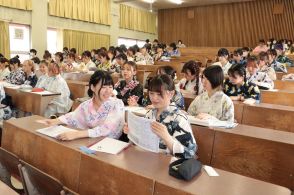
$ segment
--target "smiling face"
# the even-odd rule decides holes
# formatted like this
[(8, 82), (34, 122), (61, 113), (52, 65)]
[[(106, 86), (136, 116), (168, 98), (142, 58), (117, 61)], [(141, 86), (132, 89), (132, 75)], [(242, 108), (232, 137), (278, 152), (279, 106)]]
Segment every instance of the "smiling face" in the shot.
[(111, 85), (105, 85), (101, 86), (101, 82), (102, 84), (101, 80), (96, 86), (92, 85), (91, 86), (91, 90), (93, 91), (94, 97), (99, 99), (102, 103), (103, 102), (109, 99), (113, 94), (113, 86)]
[(40, 72), (44, 75), (47, 74), (48, 74), (48, 67), (43, 63), (41, 63), (39, 67)]

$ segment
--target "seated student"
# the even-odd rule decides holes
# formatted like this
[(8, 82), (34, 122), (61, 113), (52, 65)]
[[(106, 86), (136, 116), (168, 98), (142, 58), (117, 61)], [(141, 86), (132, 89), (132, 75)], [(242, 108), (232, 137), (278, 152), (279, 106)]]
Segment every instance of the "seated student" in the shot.
[(20, 66), (20, 62), (18, 58), (18, 56), (17, 56), (9, 60), (10, 68), (11, 72), (10, 73), (4, 80), (9, 83), (17, 85), (23, 85), (26, 79), (25, 74), (23, 70)]
[(7, 120), (11, 118), (12, 114), (12, 112), (10, 106), (5, 104), (6, 103), (5, 100), (6, 96), (3, 85), (0, 85), (0, 121)]
[(180, 57), (181, 55), (181, 54), (177, 47), (175, 43), (172, 43), (168, 46), (170, 47), (169, 56)]
[(141, 53), (140, 57), (142, 58), (137, 58), (136, 61), (137, 59), (137, 64), (148, 65), (153, 65), (154, 63), (153, 58), (150, 56), (149, 51), (151, 50), (151, 46), (149, 45), (144, 45), (141, 49), (140, 51)]
[(120, 73), (121, 72), (121, 68), (127, 61), (127, 57), (126, 55), (122, 53), (123, 54), (119, 54), (115, 57), (116, 63), (116, 64), (111, 66), (110, 69), (111, 73), (112, 72)]
[(48, 74), (48, 65), (47, 61), (43, 60), (40, 63), (40, 65), (39, 70), (41, 74), (39, 78), (38, 79), (37, 83), (35, 87), (38, 88), (45, 88), (47, 84)]
[(23, 63), (23, 70), (25, 73), (25, 79), (26, 79), (24, 83), (24, 85), (29, 85), (34, 88), (38, 80), (38, 79), (34, 71), (34, 64), (32, 60), (25, 60)]
[(288, 57), (284, 55), (283, 46), (284, 45), (278, 44), (275, 47), (276, 53), (277, 51), (277, 56), (276, 60), (281, 63), (288, 64), (286, 65), (292, 67), (294, 66), (294, 62), (288, 58)]
[(45, 50), (43, 57), (43, 59), (47, 61), (47, 63), (51, 63), (52, 59), (52, 57), (51, 53), (47, 50)]
[(10, 73), (10, 71), (8, 67), (6, 67), (6, 64), (10, 62), (6, 59), (7, 58), (1, 57), (0, 60), (0, 81), (5, 79), (5, 77), (7, 77)]
[(37, 52), (38, 51), (34, 49), (30, 49), (30, 55), (29, 53), (30, 59), (31, 59), (35, 57), (36, 57)]
[(222, 68), (224, 72), (225, 78), (228, 74), (228, 70), (232, 65), (229, 61), (229, 52), (226, 48), (222, 48), (220, 49), (219, 50), (217, 55), (218, 57), (218, 62), (217, 62), (212, 65), (220, 65)]
[(234, 64), (240, 64), (245, 66), (246, 65), (246, 61), (243, 57), (243, 52), (242, 48), (237, 48), (239, 49), (234, 50), (233, 55), (233, 61), (231, 62), (232, 66)]
[(156, 54), (154, 56), (154, 61), (161, 61), (168, 60), (170, 59), (167, 52), (165, 52), (165, 46), (163, 44), (159, 44), (156, 49)]
[(64, 60), (63, 55), (64, 54), (60, 52), (56, 52), (55, 55), (55, 61), (64, 72), (66, 69), (66, 64), (62, 61)]
[[(163, 152), (168, 153), (180, 158), (193, 158), (197, 149), (196, 141), (195, 141), (190, 124), (186, 115), (173, 103), (171, 101), (175, 91), (175, 87), (173, 82), (170, 76), (166, 75), (158, 75), (152, 79), (149, 85), (148, 89), (148, 93), (151, 101), (154, 108), (148, 111), (145, 117), (147, 118), (157, 120), (152, 123), (151, 127), (154, 133), (160, 137), (160, 142), (159, 147)], [(124, 133), (128, 133), (128, 128), (126, 124), (124, 128)]]
[[(175, 93), (171, 100), (171, 102), (174, 102), (176, 106), (180, 109), (184, 110), (185, 108), (184, 98), (180, 91), (176, 87), (175, 92)], [(170, 66), (164, 66), (157, 69), (157, 75), (161, 75), (165, 74), (170, 76), (174, 82), (175, 78), (176, 80), (176, 71)], [(145, 107), (147, 106), (149, 108), (153, 108), (153, 105), (152, 107), (151, 102), (149, 96), (145, 97), (147, 98), (143, 98), (140, 104), (141, 105)], [(132, 103), (128, 105), (137, 106), (139, 106), (136, 104), (132, 104)], [(148, 86), (147, 87), (148, 89)]]
[(275, 49), (270, 49), (269, 51), (268, 49), (269, 65), (277, 72), (282, 72), (287, 73), (287, 69), (285, 65), (282, 63), (276, 61), (277, 53)]
[(123, 65), (122, 74), (124, 79), (117, 82), (114, 87), (117, 93), (116, 97), (120, 99), (124, 102), (124, 105), (129, 105), (129, 101), (132, 101), (129, 99), (132, 99), (137, 102), (141, 99), (143, 98), (143, 86), (136, 80), (137, 66), (135, 62), (129, 61)]
[(115, 65), (116, 63), (116, 58), (115, 60), (116, 53), (115, 55), (115, 50), (113, 47), (111, 50), (110, 48), (107, 52), (107, 56), (108, 56), (111, 67)]
[(187, 46), (184, 44), (183, 44), (182, 40), (178, 40), (177, 48), (178, 47), (179, 48), (183, 48)]
[(192, 61), (188, 61), (190, 62), (185, 63), (182, 69), (182, 73), (184, 73), (184, 77), (186, 78), (181, 79), (177, 85), (175, 86), (182, 90), (198, 95), (202, 93), (203, 92), (203, 88), (200, 76), (200, 68), (201, 64), (198, 62)]
[(127, 51), (127, 60), (130, 61), (135, 61), (135, 57), (136, 51), (134, 47), (129, 47)]
[(223, 121), (234, 122), (234, 105), (232, 101), (223, 91), (222, 84), (223, 86), (224, 76), (223, 71), (221, 67), (216, 65), (213, 65), (206, 68), (203, 73), (203, 78), (202, 80), (204, 88), (206, 91), (200, 95), (196, 97), (189, 107), (188, 112), (189, 114), (197, 117), (204, 120), (209, 119), (217, 119)]
[[(87, 70), (89, 70), (93, 68), (97, 68), (96, 67), (95, 63), (91, 60), (91, 52), (87, 50), (88, 51), (84, 51), (82, 54), (82, 59), (85, 64), (86, 71)], [(81, 68), (84, 69), (84, 67)]]
[(49, 119), (43, 120), (49, 125), (53, 125), (64, 124), (72, 128), (76, 128), (82, 131), (62, 133), (57, 138), (61, 140), (71, 140), (86, 137), (96, 137), (105, 136), (113, 138), (118, 139), (122, 133), (122, 129), (124, 124), (124, 118), (125, 114), (123, 102), (119, 99), (111, 97), (113, 94), (113, 81), (110, 75), (104, 71), (99, 70), (94, 73), (91, 77), (89, 82), (89, 86), (88, 95), (92, 98), (82, 103), (81, 103), (75, 111), (71, 112), (56, 119)]
[(274, 83), (272, 79), (266, 74), (268, 73), (262, 72), (260, 71), (257, 62), (257, 58), (254, 56), (252, 56), (248, 58), (247, 63), (247, 72), (246, 79), (249, 80), (247, 81), (255, 84), (261, 89), (265, 89), (265, 90), (274, 88)]
[(259, 41), (259, 45), (257, 47), (253, 48), (255, 49), (251, 52), (258, 55), (259, 53), (263, 51), (263, 52), (267, 52), (269, 48), (267, 46), (264, 39), (260, 39)]
[(67, 61), (65, 67), (65, 71), (71, 71), (78, 68), (79, 64), (76, 62), (75, 54), (71, 53), (69, 53), (68, 56)]
[(260, 52), (259, 55), (259, 64), (258, 62), (259, 67), (259, 71), (266, 73), (270, 78), (270, 79), (274, 81), (275, 79), (276, 81), (276, 74), (274, 69), (270, 66), (269, 61), (269, 57), (267, 53), (265, 52)]
[(98, 58), (100, 62), (100, 64), (96, 67), (100, 70), (108, 71), (110, 69), (111, 65), (109, 60), (110, 60), (106, 52), (102, 51), (101, 50), (98, 54)]
[(73, 102), (70, 98), (70, 91), (66, 82), (61, 76), (60, 73), (60, 68), (58, 64), (54, 62), (51, 62), (48, 67), (48, 71), (49, 77), (47, 80), (47, 85), (45, 86), (45, 90), (56, 93), (61, 93), (61, 95), (54, 98), (48, 105), (45, 111), (44, 115), (47, 119), (48, 118), (52, 115), (58, 114), (65, 113), (69, 112)]
[(243, 47), (242, 50), (243, 53), (242, 56), (244, 60), (248, 60), (247, 59), (250, 55), (250, 51), (252, 50), (248, 47)]
[(239, 101), (243, 101), (250, 98), (255, 100), (259, 100), (260, 96), (260, 92), (258, 87), (254, 84), (247, 81), (246, 78), (246, 68), (242, 65), (237, 65), (234, 65), (229, 69), (228, 74), (229, 78), (225, 80), (224, 85), (224, 93), (229, 96), (232, 100)]

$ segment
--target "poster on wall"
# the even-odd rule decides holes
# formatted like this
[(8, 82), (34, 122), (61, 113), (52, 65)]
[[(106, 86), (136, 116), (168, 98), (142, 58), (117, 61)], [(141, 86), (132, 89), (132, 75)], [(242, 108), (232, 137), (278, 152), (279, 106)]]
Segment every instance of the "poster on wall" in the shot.
[(16, 39), (23, 40), (24, 38), (24, 33), (23, 29), (15, 28), (14, 31), (14, 39)]

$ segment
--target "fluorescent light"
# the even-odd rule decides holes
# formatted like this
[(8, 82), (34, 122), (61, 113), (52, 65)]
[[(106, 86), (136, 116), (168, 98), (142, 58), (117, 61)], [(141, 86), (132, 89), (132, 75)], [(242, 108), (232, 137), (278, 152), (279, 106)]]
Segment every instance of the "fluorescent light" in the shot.
[(182, 4), (184, 2), (181, 0), (168, 0), (171, 2), (177, 4)]
[(156, 1), (154, 0), (143, 0), (144, 2), (149, 3), (154, 3)]

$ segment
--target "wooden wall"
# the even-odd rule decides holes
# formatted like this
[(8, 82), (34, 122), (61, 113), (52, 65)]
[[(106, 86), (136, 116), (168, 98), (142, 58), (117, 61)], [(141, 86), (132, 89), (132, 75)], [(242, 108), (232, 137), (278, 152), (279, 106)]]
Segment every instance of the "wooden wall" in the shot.
[[(158, 17), (158, 26), (159, 40), (168, 43), (174, 42), (180, 39), (188, 46), (213, 46), (217, 47), (224, 46), (251, 46), (251, 47), (255, 46), (260, 38), (266, 39), (266, 40), (272, 37), (279, 39), (283, 38), (294, 39), (294, 0), (258, 0), (251, 2), (235, 3), (207, 6), (183, 8), (159, 10)], [(282, 14), (273, 14), (274, 8), (276, 4), (283, 5)], [(194, 11), (194, 18), (188, 20), (188, 11)]]

